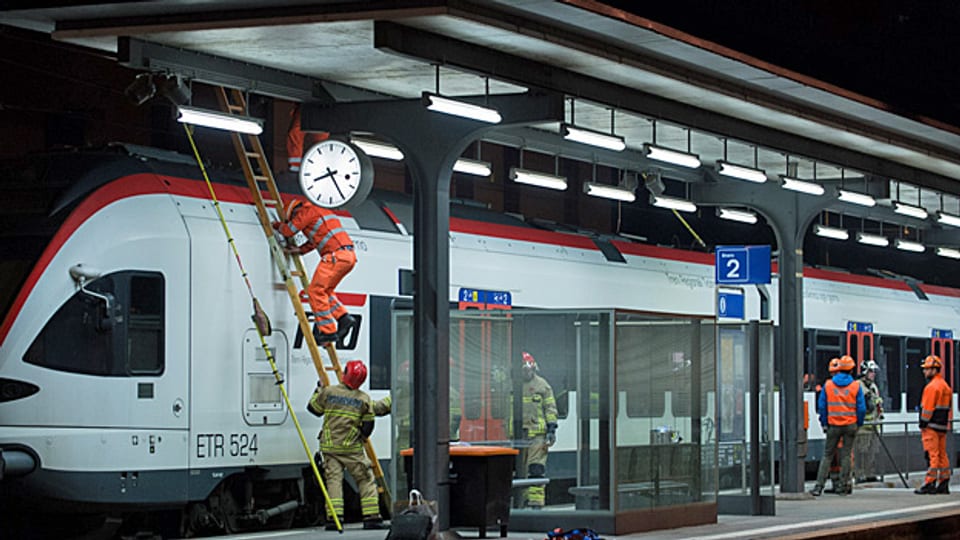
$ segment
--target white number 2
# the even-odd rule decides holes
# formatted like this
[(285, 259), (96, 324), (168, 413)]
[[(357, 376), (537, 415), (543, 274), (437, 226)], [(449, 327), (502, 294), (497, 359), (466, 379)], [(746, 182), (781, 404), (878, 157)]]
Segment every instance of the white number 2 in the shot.
[(732, 279), (738, 279), (741, 277), (739, 272), (740, 268), (740, 264), (738, 259), (731, 258), (727, 260), (726, 265), (728, 270), (726, 276), (727, 278)]

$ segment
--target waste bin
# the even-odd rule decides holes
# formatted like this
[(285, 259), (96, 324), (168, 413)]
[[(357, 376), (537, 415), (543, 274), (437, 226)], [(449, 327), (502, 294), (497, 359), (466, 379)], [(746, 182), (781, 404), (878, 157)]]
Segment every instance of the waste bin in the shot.
[[(489, 446), (457, 446), (449, 447), (450, 465), (450, 527), (478, 527), (480, 538), (486, 538), (486, 528), (491, 525), (498, 526), (501, 537), (506, 537), (509, 518), (511, 487), (515, 461), (519, 450), (510, 448)], [(404, 463), (408, 484), (408, 492), (412, 487), (413, 449), (406, 449), (400, 452), (404, 459)]]

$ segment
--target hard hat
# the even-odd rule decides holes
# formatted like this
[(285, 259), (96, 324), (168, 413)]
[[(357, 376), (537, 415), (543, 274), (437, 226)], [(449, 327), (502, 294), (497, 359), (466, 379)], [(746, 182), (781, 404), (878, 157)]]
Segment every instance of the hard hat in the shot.
[(942, 367), (942, 361), (938, 356), (934, 355), (928, 355), (923, 361), (921, 365), (922, 369), (932, 368), (941, 369)]
[(840, 358), (834, 357), (836, 358), (831, 359), (829, 363), (829, 373), (835, 373), (840, 371)]
[(349, 388), (356, 390), (363, 384), (367, 376), (367, 369), (361, 360), (352, 360), (346, 363), (341, 382)]
[(873, 372), (879, 371), (879, 366), (875, 361), (871, 360), (861, 364), (861, 371), (875, 371)]
[(855, 360), (849, 355), (844, 355), (839, 358), (839, 371), (851, 371), (855, 369), (856, 365)]
[(523, 351), (522, 356), (523, 368), (528, 368), (536, 370), (538, 367), (536, 362), (533, 356), (527, 352)]
[(294, 198), (289, 201), (286, 205), (284, 210), (286, 219), (291, 219), (296, 211), (301, 207), (303, 203), (301, 199)]

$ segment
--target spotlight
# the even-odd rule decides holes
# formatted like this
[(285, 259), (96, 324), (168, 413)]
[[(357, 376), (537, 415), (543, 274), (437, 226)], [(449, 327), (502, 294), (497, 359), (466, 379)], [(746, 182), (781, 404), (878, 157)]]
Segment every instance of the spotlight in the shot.
[(190, 88), (179, 75), (170, 74), (163, 77), (158, 77), (157, 86), (158, 92), (174, 104), (178, 106), (188, 104), (192, 96), (192, 92)]
[(663, 194), (665, 190), (665, 185), (659, 172), (645, 172), (641, 174), (644, 180), (644, 185), (648, 192), (655, 196), (659, 196)]
[(134, 80), (124, 91), (125, 96), (133, 103), (138, 106), (141, 105), (153, 97), (156, 93), (157, 89), (152, 79), (152, 74), (148, 73), (141, 73)]

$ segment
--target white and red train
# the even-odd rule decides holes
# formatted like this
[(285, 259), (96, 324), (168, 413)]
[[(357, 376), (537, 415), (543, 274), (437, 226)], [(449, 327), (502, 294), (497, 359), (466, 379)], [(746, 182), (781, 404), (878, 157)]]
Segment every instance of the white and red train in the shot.
[[(2, 236), (7, 245), (31, 241), (41, 249), (6, 260), (0, 333), (0, 492), (5, 521), (19, 515), (56, 512), (102, 516), (143, 516), (148, 509), (179, 516), (175, 531), (289, 525), (310, 494), (303, 495), (305, 458), (252, 326), (249, 295), (196, 166), (179, 156), (119, 146), (107, 151), (50, 156), (15, 169), (50, 180), (45, 215), (24, 215)], [(713, 256), (612, 239), (626, 263), (609, 261), (589, 237), (535, 228), (512, 216), (456, 206), (451, 209), (451, 303), (461, 287), (511, 292), (514, 307), (575, 309), (610, 308), (711, 316), (714, 312)], [(922, 301), (905, 285), (897, 281), (806, 268), (804, 302), (808, 372), (824, 380), (826, 359), (848, 351), (881, 362), (888, 421), (913, 420), (923, 381), (915, 364), (930, 350), (942, 353), (954, 373), (954, 329), (960, 309), (960, 290), (922, 286), (930, 300)], [(365, 205), (340, 217), (355, 242), (359, 263), (340, 286), (339, 298), (363, 319), (356, 347), (341, 351), (341, 361), (358, 358), (372, 362), (367, 389), (375, 399), (387, 394), (390, 383), (390, 315), (397, 292), (398, 269), (412, 267), (412, 223), (399, 224), (412, 210), (399, 194), (373, 195)], [(234, 179), (215, 182), (216, 192), (254, 288), (275, 329), (269, 339), (296, 411), (307, 402), (317, 378), (306, 349), (294, 347), (297, 325), (244, 184)], [(576, 451), (576, 428), (563, 419), (552, 455)], [(372, 439), (380, 457), (392, 456), (389, 419), (380, 419)], [(299, 414), (309, 440), (320, 428), (319, 419)], [(656, 426), (675, 424), (671, 417), (637, 419)], [(809, 435), (815, 446), (824, 437), (814, 421)], [(756, 318), (760, 306), (750, 301), (747, 315)], [(619, 407), (620, 422), (629, 422), (628, 407)], [(540, 360), (549, 380), (552, 367)]]

